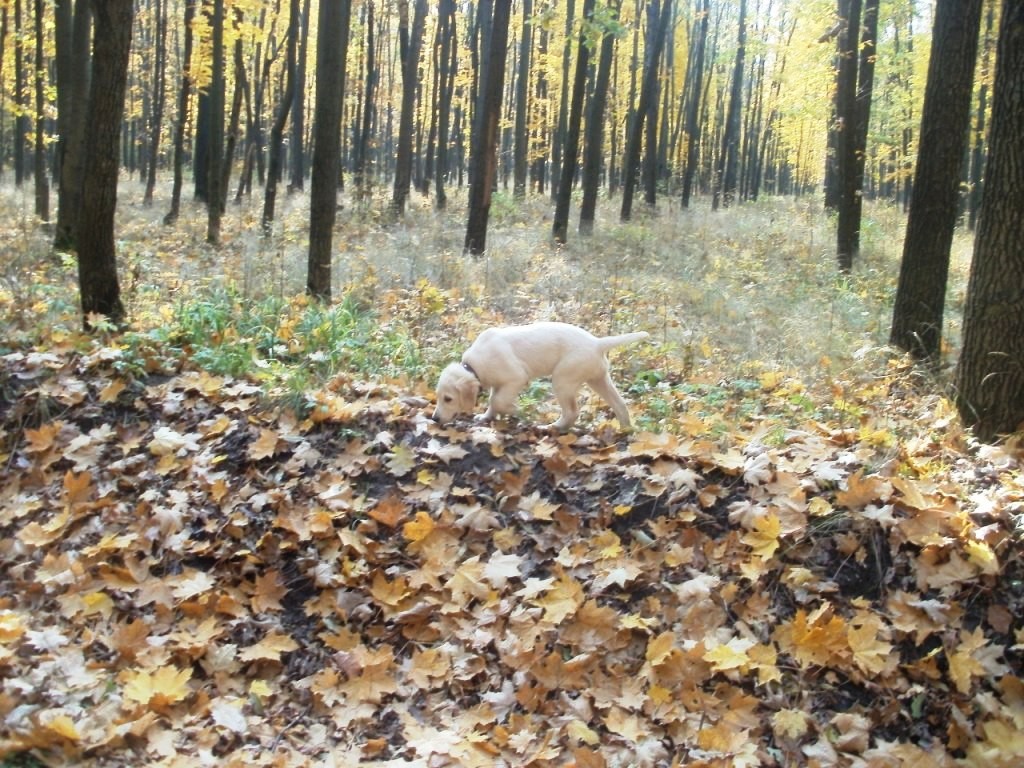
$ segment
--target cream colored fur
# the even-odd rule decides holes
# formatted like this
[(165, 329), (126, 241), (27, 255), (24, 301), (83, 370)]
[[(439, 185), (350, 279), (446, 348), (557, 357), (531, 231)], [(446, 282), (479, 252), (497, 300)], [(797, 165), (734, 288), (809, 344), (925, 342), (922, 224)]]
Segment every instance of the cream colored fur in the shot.
[(561, 408), (560, 418), (550, 426), (561, 431), (572, 427), (579, 415), (578, 392), (585, 383), (610, 405), (622, 427), (630, 428), (630, 419), (627, 407), (610, 378), (606, 356), (607, 350), (648, 337), (646, 331), (599, 338), (576, 326), (555, 322), (541, 322), (527, 325), (488, 329), (481, 333), (464, 354), (461, 363), (453, 363), (446, 367), (439, 378), (434, 419), (443, 423), (460, 413), (472, 412), (481, 389), (488, 389), (490, 396), (488, 408), (478, 419), (485, 421), (514, 412), (518, 396), (532, 379), (551, 377), (556, 398)]

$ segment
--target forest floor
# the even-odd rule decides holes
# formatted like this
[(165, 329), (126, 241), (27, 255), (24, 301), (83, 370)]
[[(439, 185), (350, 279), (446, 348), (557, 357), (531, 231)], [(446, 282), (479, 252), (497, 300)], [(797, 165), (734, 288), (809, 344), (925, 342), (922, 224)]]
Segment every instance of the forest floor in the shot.
[[(980, 446), (962, 428), (946, 395), (948, 369), (923, 373), (884, 345), (902, 238), (900, 213), (869, 206), (861, 261), (848, 277), (835, 274), (830, 222), (811, 201), (773, 200), (719, 212), (664, 207), (626, 224), (599, 219), (597, 237), (551, 245), (546, 201), (495, 198), (487, 258), (462, 257), (461, 212), (435, 213), (419, 198), (401, 222), (387, 221), (382, 204), (348, 205), (340, 214), (335, 304), (320, 308), (304, 299), (304, 197), (289, 198), (274, 236), (260, 237), (257, 208), (229, 208), (220, 249), (205, 245), (202, 210), (191, 206), (172, 229), (126, 184), (118, 218), (118, 247), (131, 330), (80, 334), (73, 258), (52, 252), (23, 195), (3, 192), (0, 371), (0, 765), (735, 766), (1017, 766), (1024, 758), (1024, 562), (1020, 547), (1024, 494), (1019, 440)], [(466, 419), (444, 427), (428, 419), (435, 376), (484, 326), (535, 319), (567, 319), (601, 333), (648, 329), (652, 340), (613, 353), (613, 375), (630, 404), (636, 430), (624, 434), (592, 398), (574, 431), (562, 436), (540, 429), (554, 407), (543, 383), (524, 394), (521, 418), (485, 427)], [(957, 235), (946, 336), (956, 342), (971, 238)]]

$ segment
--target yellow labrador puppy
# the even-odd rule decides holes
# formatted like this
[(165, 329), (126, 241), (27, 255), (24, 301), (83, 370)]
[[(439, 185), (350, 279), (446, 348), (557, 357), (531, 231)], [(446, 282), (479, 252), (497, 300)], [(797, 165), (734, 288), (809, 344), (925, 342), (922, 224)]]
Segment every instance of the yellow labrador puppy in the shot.
[(437, 385), (437, 402), (433, 417), (438, 422), (447, 422), (460, 413), (472, 412), (481, 388), (489, 389), (490, 399), (486, 412), (477, 418), (485, 421), (514, 411), (519, 394), (532, 379), (550, 376), (561, 411), (560, 418), (550, 426), (564, 431), (576, 423), (579, 413), (578, 393), (584, 382), (610, 405), (623, 429), (631, 426), (627, 407), (610, 378), (606, 353), (612, 348), (647, 338), (648, 332), (638, 332), (599, 338), (576, 326), (557, 322), (541, 322), (527, 325), (488, 329), (481, 333), (464, 354), (461, 363), (452, 363), (443, 370)]

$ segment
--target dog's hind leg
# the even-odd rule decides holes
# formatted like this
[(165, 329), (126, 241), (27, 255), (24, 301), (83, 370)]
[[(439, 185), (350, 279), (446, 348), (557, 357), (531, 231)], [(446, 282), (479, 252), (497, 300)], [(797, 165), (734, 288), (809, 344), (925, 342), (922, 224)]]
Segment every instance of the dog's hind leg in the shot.
[(588, 385), (603, 399), (610, 405), (623, 429), (629, 429), (631, 425), (630, 416), (626, 405), (611, 379), (610, 374), (606, 371), (603, 377), (589, 381)]

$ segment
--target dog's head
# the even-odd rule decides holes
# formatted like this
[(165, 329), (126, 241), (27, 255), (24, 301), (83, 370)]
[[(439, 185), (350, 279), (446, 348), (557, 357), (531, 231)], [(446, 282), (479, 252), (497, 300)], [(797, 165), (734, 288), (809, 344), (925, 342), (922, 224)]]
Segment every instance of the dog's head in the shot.
[(480, 389), (480, 383), (476, 376), (460, 363), (452, 363), (443, 370), (439, 378), (436, 393), (436, 405), (433, 415), (433, 420), (443, 423), (450, 421), (453, 417), (460, 413), (467, 413), (473, 411)]

